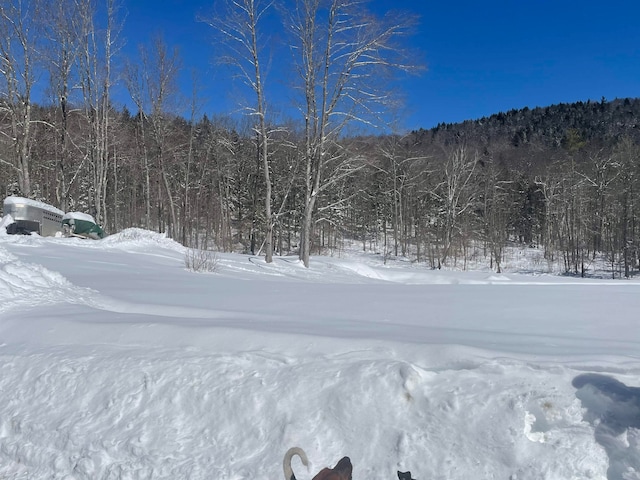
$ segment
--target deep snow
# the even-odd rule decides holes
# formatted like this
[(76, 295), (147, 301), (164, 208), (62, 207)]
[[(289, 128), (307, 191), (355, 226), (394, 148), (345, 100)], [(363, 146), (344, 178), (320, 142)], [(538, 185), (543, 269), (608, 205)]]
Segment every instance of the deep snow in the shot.
[(290, 446), (304, 447), (312, 464), (309, 471), (294, 461), (297, 479), (304, 480), (348, 454), (354, 465), (353, 479), (397, 479), (396, 470), (411, 470), (415, 479), (483, 479), (540, 480), (585, 479), (640, 480), (640, 283), (634, 281), (584, 280), (557, 276), (435, 271), (401, 260), (384, 265), (378, 255), (315, 257), (307, 270), (294, 258), (278, 257), (268, 266), (262, 258), (218, 253), (216, 273), (195, 273), (185, 269), (185, 248), (157, 234), (133, 228), (99, 241), (0, 235), (0, 479), (282, 479), (282, 455)]

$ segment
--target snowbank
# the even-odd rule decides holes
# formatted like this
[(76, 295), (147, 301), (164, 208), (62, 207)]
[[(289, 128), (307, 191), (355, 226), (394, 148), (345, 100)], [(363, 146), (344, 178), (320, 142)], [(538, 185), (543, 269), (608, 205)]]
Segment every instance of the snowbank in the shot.
[(635, 320), (640, 301), (634, 282), (603, 282), (471, 272), (432, 272), (410, 264), (386, 266), (372, 258), (314, 258), (309, 270), (292, 258), (278, 258), (271, 265), (256, 257), (220, 253), (216, 274), (196, 274), (184, 268), (184, 248), (160, 234), (132, 228), (102, 240), (86, 242), (76, 239), (0, 235), (0, 478), (59, 479), (211, 479), (282, 478), (281, 458), (290, 446), (303, 446), (313, 463), (309, 471), (294, 462), (297, 478), (305, 480), (346, 454), (352, 458), (355, 480), (369, 478), (396, 479), (396, 470), (410, 470), (416, 479), (605, 480), (639, 480), (640, 467), (640, 333)]

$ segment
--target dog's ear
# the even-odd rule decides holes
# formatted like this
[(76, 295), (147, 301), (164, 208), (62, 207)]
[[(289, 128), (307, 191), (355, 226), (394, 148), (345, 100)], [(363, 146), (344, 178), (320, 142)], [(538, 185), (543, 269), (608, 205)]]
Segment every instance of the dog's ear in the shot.
[(411, 473), (410, 471), (404, 472), (397, 471), (398, 479), (401, 480), (414, 480), (416, 479), (412, 479)]
[(349, 457), (345, 456), (338, 462), (334, 468), (334, 470), (342, 471), (343, 472), (348, 472), (350, 475), (352, 471), (352, 465)]

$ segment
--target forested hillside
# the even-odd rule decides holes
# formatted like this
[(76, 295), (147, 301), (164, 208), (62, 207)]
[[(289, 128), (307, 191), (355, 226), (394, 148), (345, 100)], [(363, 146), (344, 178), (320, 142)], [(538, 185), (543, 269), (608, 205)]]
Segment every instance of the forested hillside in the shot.
[(599, 102), (580, 102), (569, 104), (562, 104), (497, 113), (487, 118), (455, 124), (441, 124), (431, 130), (420, 130), (417, 134), (422, 142), (430, 136), (438, 141), (448, 143), (462, 139), (481, 142), (488, 145), (508, 142), (514, 147), (530, 144), (542, 145), (546, 147), (558, 147), (566, 145), (568, 131), (572, 130), (580, 134), (582, 139), (596, 144), (609, 145), (622, 137), (627, 136), (637, 139), (638, 133), (638, 120), (640, 113), (640, 101), (636, 99), (618, 99), (608, 102), (604, 98)]
[(501, 253), (506, 240), (542, 247), (550, 260), (561, 259), (566, 272), (584, 274), (586, 263), (603, 253), (611, 263), (611, 270), (629, 276), (637, 267), (637, 193), (640, 102), (637, 98), (597, 102), (581, 102), (515, 110), (460, 124), (442, 124), (433, 129), (414, 132), (408, 137), (423, 154), (432, 159), (435, 182), (431, 185), (431, 198), (436, 200), (432, 215), (442, 218), (434, 223), (442, 230), (432, 243), (443, 245), (438, 249), (440, 262), (446, 259), (451, 237), (457, 237), (456, 251), (465, 250), (465, 237), (481, 240), (492, 253), (494, 266), (499, 269)]
[[(464, 266), (464, 259), (481, 251), (487, 263), (499, 271), (503, 248), (510, 242), (541, 247), (553, 259), (562, 261), (566, 271), (579, 274), (594, 255), (606, 254), (616, 274), (631, 275), (636, 271), (640, 199), (637, 120), (640, 116), (640, 100), (628, 99), (558, 105), (499, 113), (488, 118), (412, 132), (403, 136), (385, 135), (343, 139), (333, 146), (335, 154), (326, 169), (326, 184), (319, 194), (312, 240), (314, 254), (339, 248), (343, 239), (355, 240), (386, 255), (403, 255), (436, 268), (448, 263)], [(189, 246), (258, 253), (264, 238), (264, 185), (253, 130), (229, 118), (202, 118), (193, 122), (177, 117), (151, 118), (109, 108), (110, 137), (103, 177), (104, 187), (102, 221), (110, 233), (132, 225), (163, 231)], [(32, 196), (68, 210), (82, 210), (97, 215), (97, 208), (92, 202), (96, 169), (81, 147), (92, 140), (84, 111), (71, 108), (64, 120), (59, 109), (33, 106), (34, 141), (30, 151)], [(274, 136), (270, 153), (273, 188), (275, 251), (279, 254), (296, 253), (305, 188), (299, 153), (301, 136), (293, 125)], [(0, 182), (5, 194), (21, 194), (15, 172), (3, 161)], [(65, 139), (53, 126), (65, 122)], [(2, 126), (5, 132), (12, 127), (5, 115)], [(159, 148), (163, 150), (162, 162), (157, 161)], [(5, 135), (4, 154), (9, 154)]]

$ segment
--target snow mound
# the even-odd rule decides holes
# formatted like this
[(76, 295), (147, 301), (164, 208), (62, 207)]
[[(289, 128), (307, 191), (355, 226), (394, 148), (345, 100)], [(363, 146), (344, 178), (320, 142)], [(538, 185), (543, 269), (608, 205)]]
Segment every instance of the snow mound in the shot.
[(0, 264), (3, 264), (14, 261), (18, 261), (16, 256), (12, 254), (4, 248), (0, 247)]
[(173, 240), (169, 238), (163, 233), (159, 233), (139, 228), (129, 228), (119, 232), (108, 236), (101, 240), (94, 242), (86, 242), (87, 244), (102, 247), (118, 248), (126, 250), (138, 250), (150, 247), (160, 247), (177, 251), (184, 254), (185, 247)]
[(375, 269), (370, 266), (363, 263), (357, 262), (344, 262), (343, 267), (346, 270), (363, 277), (382, 280), (386, 278), (382, 275)]
[[(441, 478), (449, 480), (496, 478), (526, 480), (553, 479), (606, 479), (606, 454), (595, 444), (590, 426), (583, 422), (578, 402), (560, 371), (549, 377), (549, 371), (530, 374), (526, 366), (483, 365), (472, 369), (432, 371), (413, 363), (374, 357), (366, 352), (301, 358), (261, 351), (205, 355), (171, 350), (140, 352), (118, 351), (70, 355), (51, 352), (0, 358), (4, 365), (0, 386), (3, 396), (0, 426), (0, 478), (99, 478), (218, 479), (223, 480), (280, 478), (282, 453), (291, 445), (303, 445), (312, 462), (310, 475), (294, 465), (305, 479), (343, 455), (349, 455), (354, 463), (354, 478), (393, 479), (396, 469), (412, 470), (416, 478)], [(545, 429), (546, 443), (532, 442), (522, 430), (528, 410), (546, 411), (535, 428)], [(542, 383), (552, 378), (558, 390), (540, 391)]]
[(41, 265), (19, 261), (16, 257), (0, 247), (0, 313), (4, 312), (17, 307), (31, 307), (44, 304), (67, 303), (85, 303), (87, 296), (93, 296), (94, 292), (89, 289), (77, 287), (60, 274), (49, 270)]

